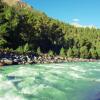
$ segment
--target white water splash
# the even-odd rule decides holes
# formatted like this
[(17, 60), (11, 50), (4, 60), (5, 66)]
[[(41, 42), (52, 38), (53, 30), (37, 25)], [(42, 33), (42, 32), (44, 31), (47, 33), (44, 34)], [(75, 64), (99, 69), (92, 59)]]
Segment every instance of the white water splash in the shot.
[[(10, 67), (10, 70), (9, 69), (9, 67), (7, 68), (8, 72), (4, 74), (2, 70), (0, 74), (0, 100), (30, 100), (31, 97), (31, 100), (41, 100), (42, 97), (47, 99), (44, 100), (46, 100), (85, 100), (89, 100), (87, 99), (81, 99), (83, 98), (87, 95), (87, 91), (93, 89), (92, 92), (95, 88), (95, 92), (98, 88), (97, 89), (96, 85), (100, 84), (100, 79), (98, 75), (100, 75), (99, 72), (100, 72), (100, 68), (98, 67), (94, 67), (94, 65), (97, 66), (93, 63), (82, 63), (82, 65), (77, 63), (66, 63), (62, 64), (48, 64), (28, 66), (28, 65), (24, 67), (24, 66), (17, 67), (14, 69)], [(29, 97), (26, 98), (27, 94)], [(97, 63), (98, 66), (100, 65), (100, 64)], [(36, 98), (33, 97), (36, 96)], [(6, 72), (6, 70), (4, 71)], [(10, 71), (11, 70), (11, 73)], [(84, 97), (81, 97), (82, 96)]]

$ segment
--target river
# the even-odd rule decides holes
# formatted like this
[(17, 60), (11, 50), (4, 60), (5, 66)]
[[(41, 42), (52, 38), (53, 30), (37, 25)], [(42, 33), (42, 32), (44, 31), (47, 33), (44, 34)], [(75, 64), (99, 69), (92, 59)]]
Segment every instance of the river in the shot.
[(42, 64), (28, 65), (24, 65), (8, 66), (0, 68), (0, 100), (100, 100), (100, 62), (78, 62), (74, 63), (70, 62), (72, 63), (53, 64)]

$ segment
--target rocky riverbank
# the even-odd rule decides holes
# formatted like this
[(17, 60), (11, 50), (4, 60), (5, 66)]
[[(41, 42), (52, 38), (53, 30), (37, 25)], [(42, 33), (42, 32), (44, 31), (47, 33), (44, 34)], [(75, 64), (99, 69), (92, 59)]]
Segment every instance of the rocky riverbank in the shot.
[(0, 55), (0, 66), (10, 65), (25, 64), (34, 64), (39, 63), (37, 64), (42, 63), (42, 64), (45, 63), (56, 63), (71, 62), (91, 62), (100, 61), (100, 60), (93, 59), (89, 59), (75, 58), (70, 58), (58, 56), (50, 56), (46, 54), (37, 55), (32, 53), (24, 54), (13, 53), (1, 52)]

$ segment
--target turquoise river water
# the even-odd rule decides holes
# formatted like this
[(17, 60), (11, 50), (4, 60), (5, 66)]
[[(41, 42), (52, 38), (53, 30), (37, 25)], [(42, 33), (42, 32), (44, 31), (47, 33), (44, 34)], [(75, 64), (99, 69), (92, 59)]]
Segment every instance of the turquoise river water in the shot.
[(45, 64), (27, 65), (21, 65), (11, 66), (0, 68), (0, 100), (100, 100), (100, 62), (78, 62), (76, 63), (71, 63), (53, 64)]

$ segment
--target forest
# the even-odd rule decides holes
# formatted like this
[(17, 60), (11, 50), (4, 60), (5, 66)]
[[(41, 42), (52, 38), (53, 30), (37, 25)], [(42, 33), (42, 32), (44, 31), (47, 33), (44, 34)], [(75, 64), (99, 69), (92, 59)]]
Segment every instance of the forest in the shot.
[(13, 6), (10, 6), (0, 0), (0, 50), (4, 50), (20, 52), (23, 53), (23, 52), (27, 52), (31, 51), (40, 54), (40, 53), (52, 55), (58, 55), (66, 57), (76, 58), (80, 58), (91, 59), (89, 58), (96, 59), (100, 59), (100, 29), (95, 28), (91, 28), (87, 27), (86, 28), (82, 27), (76, 27), (67, 23), (63, 22), (53, 18), (49, 17), (43, 12), (39, 11), (32, 7), (28, 5), (21, 6), (20, 2)]

